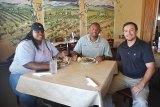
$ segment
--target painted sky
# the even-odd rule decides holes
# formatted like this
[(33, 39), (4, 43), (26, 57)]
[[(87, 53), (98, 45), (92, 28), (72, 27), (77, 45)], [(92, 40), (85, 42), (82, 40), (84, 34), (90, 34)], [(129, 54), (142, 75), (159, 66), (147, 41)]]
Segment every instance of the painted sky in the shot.
[[(55, 1), (51, 1), (52, 6), (64, 6), (68, 4), (72, 3), (71, 2), (60, 2), (58, 1), (59, 2)], [(72, 2), (73, 3), (77, 3), (76, 2)]]
[[(110, 2), (114, 0), (86, 0), (86, 3), (90, 5), (96, 5), (94, 6), (99, 5), (109, 5), (113, 6), (112, 2)], [(0, 4), (1, 2), (12, 3), (25, 4), (30, 4), (31, 0), (0, 0)], [(53, 1), (66, 2), (74, 2), (78, 0), (44, 0), (44, 2), (52, 1), (53, 3)]]
[(76, 2), (78, 0), (48, 0), (51, 1), (60, 1), (71, 2)]
[(111, 1), (113, 0), (86, 0), (87, 4), (92, 5), (96, 5), (94, 6), (99, 5), (109, 5), (113, 6), (113, 5)]
[[(13, 3), (19, 3), (26, 4), (27, 2), (27, 4), (32, 0), (0, 0), (0, 2)], [(61, 1), (70, 2), (74, 2), (78, 0), (43, 0), (46, 1)]]
[(16, 3), (21, 4), (30, 4), (30, 1), (32, 0), (0, 0), (0, 4), (2, 2), (9, 3), (13, 3), (13, 4), (15, 3), (18, 4)]

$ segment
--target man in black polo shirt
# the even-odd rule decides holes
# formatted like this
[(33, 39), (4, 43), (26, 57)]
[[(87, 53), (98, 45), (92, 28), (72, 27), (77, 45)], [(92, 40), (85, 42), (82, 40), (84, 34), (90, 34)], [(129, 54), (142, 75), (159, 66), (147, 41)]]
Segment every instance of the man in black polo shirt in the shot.
[(122, 72), (120, 72), (114, 77), (112, 82), (108, 93), (111, 94), (112, 94), (117, 91), (128, 87), (129, 88), (130, 88), (132, 93), (133, 99), (133, 106), (131, 107), (148, 107), (148, 103), (147, 100), (149, 92), (148, 83), (152, 76), (155, 70), (154, 69), (154, 58), (151, 47), (146, 43), (138, 38), (137, 36), (138, 28), (136, 24), (132, 22), (128, 22), (123, 25), (123, 32), (126, 39), (126, 41), (125, 41), (118, 47), (117, 52), (116, 61), (117, 59), (119, 70)]

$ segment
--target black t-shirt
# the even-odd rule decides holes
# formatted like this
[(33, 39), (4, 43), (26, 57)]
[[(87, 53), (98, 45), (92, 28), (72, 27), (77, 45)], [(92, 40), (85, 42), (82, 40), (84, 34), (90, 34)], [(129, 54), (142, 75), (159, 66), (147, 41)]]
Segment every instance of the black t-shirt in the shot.
[(151, 47), (152, 46), (150, 46), (146, 43), (138, 38), (137, 37), (135, 44), (130, 47), (128, 47), (127, 42), (128, 41), (124, 41), (118, 48), (117, 51), (116, 60), (121, 61), (122, 61), (122, 65), (123, 69), (122, 73), (126, 76), (130, 77), (131, 78), (137, 79), (138, 78), (142, 78), (144, 75), (147, 69), (147, 68), (145, 64), (151, 62), (155, 62), (153, 54)]

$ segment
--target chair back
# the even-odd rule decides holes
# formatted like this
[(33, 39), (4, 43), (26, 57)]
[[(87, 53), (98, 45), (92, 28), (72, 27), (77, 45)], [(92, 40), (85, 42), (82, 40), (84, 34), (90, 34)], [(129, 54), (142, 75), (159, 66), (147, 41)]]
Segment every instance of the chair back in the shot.
[(55, 37), (55, 42), (64, 42), (64, 38), (62, 37), (57, 37), (56, 39)]
[(74, 43), (69, 43), (68, 45), (69, 51), (69, 55), (70, 55), (77, 43), (78, 42), (72, 42)]
[(110, 46), (110, 48), (113, 48), (114, 43), (114, 39), (107, 39), (108, 42)]
[(58, 50), (59, 51), (61, 52), (65, 50), (67, 51), (67, 44), (60, 44), (56, 46), (55, 46)]

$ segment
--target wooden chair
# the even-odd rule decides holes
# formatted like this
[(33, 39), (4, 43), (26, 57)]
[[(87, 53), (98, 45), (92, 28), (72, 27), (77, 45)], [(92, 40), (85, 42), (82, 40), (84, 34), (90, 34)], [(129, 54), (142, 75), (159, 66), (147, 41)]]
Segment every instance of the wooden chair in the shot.
[[(132, 107), (132, 101), (133, 103), (132, 94), (130, 88), (127, 88), (123, 89), (119, 91), (117, 91), (117, 93), (123, 96), (123, 101), (126, 102), (126, 99), (129, 99), (129, 107)], [(149, 97), (148, 95), (148, 103), (150, 103), (151, 99), (150, 95)]]
[(74, 43), (69, 43), (68, 46), (69, 55), (71, 55), (71, 53), (73, 50), (77, 43), (78, 42), (72, 42)]
[(79, 40), (80, 38), (77, 36), (74, 37), (75, 40)]
[(108, 42), (110, 46), (110, 48), (113, 48), (114, 43), (114, 39), (107, 39)]
[(117, 49), (118, 48), (111, 48), (112, 56), (114, 61), (116, 59)]
[(57, 37), (56, 39), (55, 37), (55, 42), (64, 42), (64, 38), (62, 37)]
[(16, 99), (17, 105), (20, 105), (19, 96), (16, 95)]
[(129, 107), (132, 107), (132, 103), (133, 99), (132, 101), (132, 96), (130, 88), (127, 88), (117, 91), (117, 93), (123, 96), (123, 100), (125, 103), (128, 98), (129, 100)]
[(73, 50), (77, 43), (78, 42), (72, 42), (74, 43), (69, 43), (69, 49), (72, 50)]
[(65, 50), (67, 51), (67, 44), (60, 44), (56, 46), (55, 47), (61, 52)]

